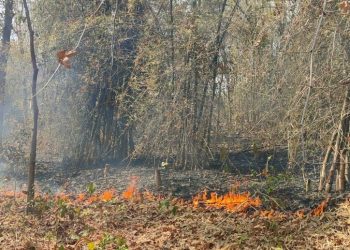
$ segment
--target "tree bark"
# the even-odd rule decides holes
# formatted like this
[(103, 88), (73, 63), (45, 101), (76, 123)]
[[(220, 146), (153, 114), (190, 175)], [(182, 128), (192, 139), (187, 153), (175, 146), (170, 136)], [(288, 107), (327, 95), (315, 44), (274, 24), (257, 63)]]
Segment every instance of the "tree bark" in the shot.
[(162, 184), (160, 171), (156, 166), (155, 171), (155, 177), (156, 187), (159, 189), (160, 188)]
[(336, 191), (343, 192), (345, 191), (345, 157), (346, 153), (347, 153), (345, 149), (343, 149), (340, 154), (340, 163), (339, 170), (338, 183), (338, 187)]
[(4, 24), (2, 34), (2, 41), (0, 55), (0, 145), (2, 144), (3, 136), (3, 129), (4, 109), (5, 94), (6, 76), (6, 69), (9, 53), (10, 45), (10, 41), (12, 29), (12, 20), (14, 15), (13, 12), (13, 0), (5, 0), (4, 7), (5, 7), (4, 20)]
[(336, 129), (333, 133), (326, 152), (322, 165), (320, 173), (320, 177), (318, 191), (322, 191), (324, 187), (326, 176), (326, 172), (327, 164), (333, 148), (334, 141), (336, 137), (337, 133), (337, 131)]
[(37, 65), (34, 42), (34, 32), (32, 26), (28, 5), (26, 0), (23, 0), (23, 3), (25, 11), (28, 28), (30, 41), (30, 47), (31, 61), (33, 70), (32, 83), (32, 99), (33, 121), (33, 127), (31, 144), (30, 157), (28, 171), (28, 180), (27, 209), (27, 213), (33, 212), (34, 200), (34, 187), (35, 171), (36, 157), (37, 143), (38, 121), (39, 111), (38, 107), (36, 94), (37, 80), (39, 70)]
[(173, 0), (170, 0), (170, 11), (169, 9), (170, 15), (170, 22), (171, 28), (170, 32), (171, 46), (171, 61), (172, 75), (172, 79), (171, 79), (173, 91), (175, 90), (175, 53), (174, 36), (174, 23), (173, 6)]
[[(342, 192), (345, 188), (345, 171), (346, 165), (341, 166), (341, 160), (343, 149), (346, 153), (346, 145), (345, 140), (349, 135), (349, 114), (348, 112), (350, 96), (350, 87), (347, 87), (345, 98), (344, 98), (340, 121), (337, 130), (337, 135), (334, 148), (334, 154), (332, 164), (330, 168), (328, 176), (326, 180), (325, 191), (328, 194), (331, 190), (335, 171), (337, 171), (337, 175), (336, 184), (336, 190)], [(343, 185), (343, 187), (340, 186)]]

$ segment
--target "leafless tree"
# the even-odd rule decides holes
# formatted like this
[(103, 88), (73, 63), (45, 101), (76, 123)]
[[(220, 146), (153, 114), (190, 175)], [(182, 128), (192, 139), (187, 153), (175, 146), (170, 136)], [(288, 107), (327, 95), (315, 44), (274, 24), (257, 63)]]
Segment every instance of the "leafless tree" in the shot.
[(28, 174), (27, 207), (27, 213), (32, 212), (34, 204), (34, 190), (35, 170), (36, 162), (37, 144), (38, 124), (39, 110), (37, 102), (37, 95), (36, 97), (37, 89), (37, 81), (39, 69), (38, 69), (36, 56), (35, 51), (34, 36), (34, 32), (30, 16), (28, 5), (26, 0), (23, 0), (23, 3), (25, 11), (28, 28), (29, 33), (30, 45), (30, 49), (31, 61), (33, 70), (32, 83), (32, 99), (33, 121), (32, 139), (31, 141), (30, 156), (28, 170)]

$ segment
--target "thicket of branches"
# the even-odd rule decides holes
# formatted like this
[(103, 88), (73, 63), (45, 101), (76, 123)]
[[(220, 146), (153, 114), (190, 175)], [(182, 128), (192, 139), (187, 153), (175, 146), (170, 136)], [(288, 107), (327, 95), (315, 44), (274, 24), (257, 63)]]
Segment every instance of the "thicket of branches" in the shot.
[[(79, 40), (76, 57), (72, 61), (72, 70), (60, 69), (45, 89), (38, 94), (40, 114), (38, 155), (42, 157), (47, 155), (66, 158), (77, 165), (104, 161), (132, 159), (143, 157), (172, 158), (179, 167), (203, 167), (214, 154), (224, 147), (230, 150), (237, 134), (263, 147), (285, 146), (288, 150), (290, 166), (303, 166), (312, 162), (320, 163), (334, 131), (338, 131), (349, 74), (350, 44), (349, 35), (349, 9), (344, 1), (241, 1), (237, 0), (189, 1), (118, 0), (94, 1), (36, 0), (30, 4), (36, 36), (40, 72), (39, 89), (43, 86), (55, 70), (57, 65), (56, 52), (62, 49), (74, 49)], [(20, 127), (24, 131), (31, 118), (27, 115), (30, 104), (29, 83), (30, 67), (25, 62), (29, 57), (22, 7), (17, 3), (14, 24), (14, 33), (7, 70), (6, 92), (8, 109), (7, 125), (15, 118), (18, 129), (12, 129), (16, 134)], [(347, 134), (343, 134), (343, 149), (347, 150), (346, 142)]]

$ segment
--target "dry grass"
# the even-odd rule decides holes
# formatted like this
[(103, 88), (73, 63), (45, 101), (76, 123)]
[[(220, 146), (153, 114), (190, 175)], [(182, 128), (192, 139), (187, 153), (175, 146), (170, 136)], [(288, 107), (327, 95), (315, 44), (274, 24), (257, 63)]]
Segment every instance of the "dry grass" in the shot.
[(108, 202), (97, 202), (89, 205), (76, 203), (72, 204), (55, 202), (42, 203), (37, 215), (27, 217), (24, 213), (24, 201), (19, 200), (15, 203), (12, 198), (1, 196), (0, 201), (0, 249), (25, 249), (29, 246), (36, 246), (36, 249), (56, 249), (62, 245), (66, 249), (85, 249), (89, 243), (95, 245), (97, 249), (348, 249), (350, 245), (349, 221), (350, 217), (350, 202), (346, 201), (332, 211), (326, 212), (320, 217), (314, 217), (309, 215), (299, 218), (287, 213), (282, 215), (278, 213), (268, 218), (261, 216), (259, 212), (237, 213), (231, 213), (218, 209), (193, 208), (187, 204), (177, 204), (170, 200), (168, 205), (160, 200), (136, 202), (115, 199)]

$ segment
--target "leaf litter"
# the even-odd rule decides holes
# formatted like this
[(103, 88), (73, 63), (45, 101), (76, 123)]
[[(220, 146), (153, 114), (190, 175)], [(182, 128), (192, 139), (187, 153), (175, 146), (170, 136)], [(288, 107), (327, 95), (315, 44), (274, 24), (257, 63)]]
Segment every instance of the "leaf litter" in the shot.
[(350, 233), (349, 229), (350, 219), (350, 200), (343, 201), (334, 211), (326, 211), (328, 200), (321, 203), (313, 209), (290, 212), (277, 211), (272, 209), (266, 210), (262, 205), (259, 197), (254, 197), (247, 193), (229, 193), (222, 196), (212, 192), (209, 196), (205, 191), (188, 201), (177, 198), (172, 198), (154, 194), (148, 191), (141, 191), (137, 189), (137, 178), (133, 178), (124, 192), (119, 193), (113, 189), (108, 189), (99, 193), (95, 190), (88, 190), (84, 193), (73, 195), (61, 193), (54, 195), (37, 195), (36, 200), (36, 209), (34, 215), (25, 215), (25, 194), (4, 192), (0, 193), (0, 243), (1, 249), (250, 249), (254, 248), (261, 249), (344, 249), (350, 246)]

